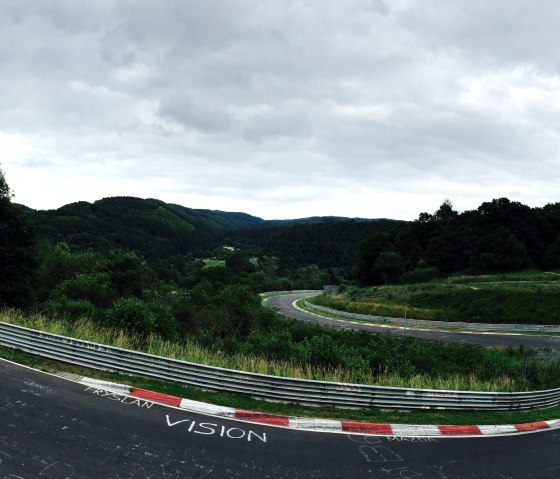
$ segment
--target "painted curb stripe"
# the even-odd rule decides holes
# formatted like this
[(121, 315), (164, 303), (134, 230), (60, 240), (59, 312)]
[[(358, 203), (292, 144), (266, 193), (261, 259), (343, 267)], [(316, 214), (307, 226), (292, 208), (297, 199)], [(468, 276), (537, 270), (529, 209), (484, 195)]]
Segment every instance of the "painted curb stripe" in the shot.
[(176, 407), (180, 406), (182, 398), (155, 392), (146, 390), (138, 389), (135, 388), (130, 394), (131, 396), (156, 402)]
[(431, 425), (416, 425), (396, 424), (392, 424), (391, 426), (394, 436), (401, 436), (405, 437), (412, 436), (440, 436), (444, 434), (441, 430), (439, 426)]
[(368, 423), (352, 421), (341, 421), (342, 429), (345, 432), (349, 432), (369, 434), (388, 435), (393, 435), (392, 427), (390, 424), (376, 423)]
[(182, 399), (179, 407), (190, 411), (195, 412), (225, 417), (235, 417), (235, 409), (228, 407), (215, 405), (187, 399)]
[(441, 435), (454, 435), (452, 436), (458, 435), (462, 436), (467, 435), (482, 435), (482, 433), (478, 426), (473, 425), (471, 426), (442, 425), (438, 426), (441, 433)]
[(354, 433), (391, 436), (412, 436), (416, 437), (427, 436), (480, 436), (505, 435), (549, 429), (560, 428), (560, 419), (510, 425), (471, 425), (467, 426), (451, 425), (418, 425), (375, 423), (294, 417), (259, 412), (220, 406), (156, 392), (131, 387), (127, 385), (85, 377), (81, 377), (77, 382), (88, 387), (96, 388), (121, 395), (134, 397), (167, 405), (205, 414), (227, 417), (252, 422), (284, 427), (291, 429)]
[(549, 424), (546, 422), (533, 422), (535, 423), (518, 424), (514, 425), (518, 432), (527, 431), (538, 430), (542, 429), (546, 429), (550, 428)]
[(278, 426), (289, 427), (289, 417), (285, 416), (249, 411), (236, 408), (234, 418), (247, 421), (254, 422), (269, 424)]
[(341, 421), (335, 420), (315, 419), (309, 418), (289, 417), (289, 428), (292, 429), (309, 430), (337, 432), (343, 432)]
[(483, 435), (490, 435), (513, 434), (518, 431), (514, 425), (482, 425), (478, 427), (482, 434)]

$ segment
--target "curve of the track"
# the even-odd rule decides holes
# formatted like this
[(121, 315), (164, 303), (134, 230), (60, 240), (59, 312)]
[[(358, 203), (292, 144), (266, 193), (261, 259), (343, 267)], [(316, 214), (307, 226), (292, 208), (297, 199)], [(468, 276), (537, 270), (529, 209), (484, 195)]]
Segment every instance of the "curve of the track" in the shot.
[(154, 405), (129, 398), (121, 400), (116, 396), (104, 395), (68, 381), (0, 360), (0, 478), (178, 479), (223, 478), (386, 478), (488, 479), (539, 478), (560, 478), (560, 430), (509, 437), (444, 439), (385, 438), (381, 437), (301, 432), (209, 417)]
[(273, 296), (264, 301), (266, 305), (277, 310), (285, 316), (311, 323), (341, 329), (358, 330), (374, 334), (383, 333), (389, 333), (395, 335), (404, 335), (423, 339), (459, 343), (467, 343), (488, 346), (492, 345), (517, 347), (523, 344), (526, 347), (541, 348), (545, 347), (560, 350), (560, 336), (518, 335), (467, 333), (449, 332), (427, 331), (408, 329), (397, 329), (378, 327), (365, 324), (355, 324), (338, 321), (325, 317), (314, 315), (298, 309), (294, 308), (293, 303), (299, 299), (317, 295), (317, 293), (296, 293), (292, 294)]

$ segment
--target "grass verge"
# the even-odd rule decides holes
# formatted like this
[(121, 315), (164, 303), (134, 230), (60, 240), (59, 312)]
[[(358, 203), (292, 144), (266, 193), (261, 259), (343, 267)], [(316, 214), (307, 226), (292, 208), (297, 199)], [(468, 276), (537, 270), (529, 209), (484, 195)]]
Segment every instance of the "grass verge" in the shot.
[(535, 281), (526, 276), (524, 280), (491, 282), (488, 278), (479, 278), (480, 282), (475, 282), (476, 277), (450, 278), (445, 282), (420, 283), (416, 284), (360, 287), (348, 286), (340, 295), (315, 297), (312, 301), (316, 304), (354, 313), (400, 318), (408, 317), (422, 320), (455, 321), (481, 323), (542, 324), (560, 325), (560, 281)]
[[(296, 305), (302, 310), (321, 316), (342, 321), (349, 321), (383, 327), (391, 326), (402, 327), (404, 324), (387, 322), (378, 322), (361, 319), (351, 319), (346, 317), (317, 310), (307, 306), (304, 299), (297, 301)], [(513, 331), (502, 331), (482, 330), (471, 330), (478, 333), (483, 332), (488, 332), (493, 334), (508, 333), (520, 335), (545, 336), (560, 336), (560, 333), (551, 333), (536, 331)], [(440, 327), (419, 326), (418, 329), (442, 332), (471, 332), (469, 329), (455, 329)], [(403, 326), (411, 329), (415, 329), (413, 325), (407, 324)]]
[(128, 384), (136, 387), (218, 405), (291, 416), (345, 420), (351, 420), (384, 423), (460, 425), (511, 424), (540, 421), (560, 418), (560, 407), (523, 412), (501, 412), (427, 411), (407, 411), (370, 409), (348, 410), (332, 408), (321, 408), (307, 407), (295, 404), (272, 403), (258, 400), (243, 395), (204, 391), (172, 382), (165, 382), (138, 376), (131, 376), (86, 368), (56, 361), (4, 347), (0, 347), (0, 357), (21, 364), (52, 373), (67, 372), (98, 379)]

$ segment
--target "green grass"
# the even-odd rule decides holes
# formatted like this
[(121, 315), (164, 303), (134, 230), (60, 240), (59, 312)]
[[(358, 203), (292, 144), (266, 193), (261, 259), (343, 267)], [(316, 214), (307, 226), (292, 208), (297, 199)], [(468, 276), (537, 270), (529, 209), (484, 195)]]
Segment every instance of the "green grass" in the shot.
[(204, 268), (221, 267), (225, 267), (225, 260), (214, 259), (212, 258), (206, 258), (208, 259), (203, 259), (203, 260), (205, 264)]
[(348, 410), (333, 408), (317, 408), (291, 404), (276, 403), (261, 401), (242, 395), (204, 391), (172, 382), (166, 382), (146, 378), (90, 369), (59, 362), (5, 347), (0, 347), (0, 357), (21, 364), (52, 373), (68, 372), (84, 376), (127, 384), (140, 388), (224, 406), (291, 416), (390, 423), (421, 424), (453, 424), (457, 425), (510, 424), (539, 421), (560, 418), (560, 407), (524, 412), (494, 412), (490, 411), (478, 412), (446, 411), (409, 411), (368, 409)]
[(341, 295), (332, 297), (320, 296), (310, 301), (314, 303), (340, 310), (363, 314), (401, 318), (405, 317), (414, 319), (444, 321), (458, 321), (482, 323), (543, 324), (560, 325), (560, 274), (553, 272), (543, 272), (527, 271), (504, 275), (458, 276), (435, 282), (404, 285), (374, 286), (365, 288), (349, 287)]
[[(521, 378), (511, 376), (504, 372), (500, 375), (495, 372), (482, 378), (473, 373), (468, 366), (454, 372), (445, 374), (430, 374), (426, 372), (410, 372), (402, 375), (398, 369), (390, 369), (386, 366), (378, 370), (336, 367), (324, 368), (287, 361), (275, 360), (269, 358), (245, 354), (228, 355), (223, 352), (206, 349), (189, 339), (178, 342), (167, 341), (155, 335), (144, 337), (109, 328), (104, 328), (88, 320), (81, 320), (74, 323), (38, 315), (24, 315), (17, 311), (9, 310), (1, 313), (0, 317), (2, 321), (56, 334), (73, 337), (93, 342), (129, 349), (143, 351), (155, 355), (250, 372), (296, 378), (350, 383), (373, 384), (386, 386), (453, 390), (510, 391), (534, 389), (530, 383)], [(508, 353), (496, 348), (486, 350), (484, 360), (503, 365), (508, 361), (518, 362), (519, 358), (509, 357)], [(433, 356), (428, 350), (421, 354)], [(521, 370), (515, 366), (512, 370)]]
[[(350, 319), (344, 316), (321, 311), (308, 307), (305, 303), (306, 300), (302, 299), (302, 300), (297, 301), (296, 305), (301, 309), (308, 312), (325, 317), (342, 321), (349, 321), (378, 326), (388, 326), (392, 325), (400, 327), (404, 325), (397, 322), (393, 323), (389, 321), (381, 322), (376, 322), (375, 320), (355, 319)], [(507, 333), (537, 336), (560, 336), (560, 333), (550, 332), (552, 333), (536, 331), (526, 331), (513, 330), (509, 331), (501, 331)], [(421, 329), (427, 329), (435, 331), (449, 332), (468, 331), (468, 329), (456, 329), (441, 327), (420, 326)], [(489, 330), (477, 329), (476, 332), (485, 332), (496, 333), (496, 331)], [(412, 329), (414, 328), (414, 325), (407, 324), (406, 327)]]
[(453, 275), (442, 281), (449, 283), (458, 283), (462, 284), (470, 282), (474, 282), (478, 283), (483, 282), (516, 282), (520, 281), (527, 282), (551, 282), (560, 281), (560, 271), (555, 271), (525, 270), (513, 272), (481, 275)]

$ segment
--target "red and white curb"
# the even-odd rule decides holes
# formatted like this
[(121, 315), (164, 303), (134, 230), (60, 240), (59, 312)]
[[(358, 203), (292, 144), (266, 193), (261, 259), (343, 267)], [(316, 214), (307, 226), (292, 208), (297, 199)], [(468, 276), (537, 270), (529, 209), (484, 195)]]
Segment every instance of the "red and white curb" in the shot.
[(85, 385), (89, 388), (106, 391), (121, 396), (127, 396), (179, 408), (192, 412), (293, 429), (320, 432), (350, 433), (372, 435), (407, 437), (435, 437), (494, 436), (509, 435), (554, 429), (560, 428), (560, 419), (527, 423), (504, 425), (426, 425), (375, 423), (294, 417), (273, 414), (215, 405), (136, 388), (126, 385), (83, 377), (74, 379), (79, 383)]

